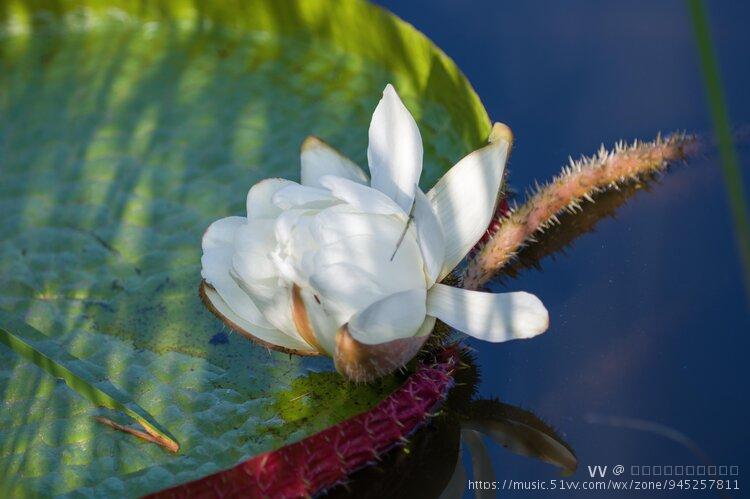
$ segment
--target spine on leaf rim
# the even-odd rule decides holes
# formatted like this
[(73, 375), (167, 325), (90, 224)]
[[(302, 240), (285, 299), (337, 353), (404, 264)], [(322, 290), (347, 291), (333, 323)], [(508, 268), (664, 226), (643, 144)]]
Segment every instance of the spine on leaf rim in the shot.
[(665, 139), (660, 136), (650, 142), (635, 141), (631, 146), (619, 142), (611, 152), (602, 147), (597, 155), (571, 162), (549, 184), (539, 187), (520, 207), (511, 207), (504, 203), (500, 204), (496, 219), (492, 222), (488, 231), (474, 249), (462, 277), (462, 287), (469, 289), (478, 289), (511, 260), (523, 246), (534, 241), (534, 235), (544, 230), (557, 221), (557, 217), (565, 210), (571, 211), (582, 210), (581, 204), (585, 199), (593, 203), (595, 194), (611, 189), (617, 189), (623, 185), (644, 180), (663, 171), (672, 163), (685, 159), (697, 150), (696, 136), (684, 134), (674, 134)]
[(407, 379), (403, 385), (370, 410), (335, 425), (302, 440), (254, 457), (231, 468), (200, 479), (149, 495), (149, 498), (175, 498), (254, 497), (283, 498), (315, 496), (345, 481), (352, 473), (379, 460), (382, 455), (395, 447), (407, 443), (406, 439), (425, 424), (446, 398), (454, 383), (453, 373), (459, 363), (459, 346), (451, 346), (440, 350), (431, 362), (423, 362)]

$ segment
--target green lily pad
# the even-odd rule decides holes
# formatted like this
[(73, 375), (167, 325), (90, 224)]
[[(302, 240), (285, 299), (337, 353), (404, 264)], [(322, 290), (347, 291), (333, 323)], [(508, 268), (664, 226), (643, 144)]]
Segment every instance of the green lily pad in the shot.
[(452, 163), (484, 142), (490, 128), (486, 112), (458, 68), (423, 35), (385, 11), (358, 0), (333, 1), (313, 0), (204, 3), (185, 0), (152, 2), (102, 1), (8, 1), (0, 6), (0, 238), (0, 308), (47, 334), (52, 349), (77, 357), (77, 372), (88, 374), (92, 383), (108, 382), (151, 415), (181, 443), (178, 455), (95, 422), (96, 407), (70, 387), (0, 343), (0, 496), (67, 494), (134, 496), (196, 478), (303, 437), (372, 406), (396, 385), (392, 377), (372, 385), (354, 385), (334, 374), (328, 358), (298, 358), (269, 351), (231, 333), (203, 307), (198, 297), (201, 234), (211, 221), (232, 214), (243, 214), (247, 190), (255, 181), (272, 176), (298, 179), (300, 144), (307, 134), (319, 135), (364, 166), (369, 118), (387, 81), (394, 83), (419, 123), (425, 145), (424, 187), (430, 186)]

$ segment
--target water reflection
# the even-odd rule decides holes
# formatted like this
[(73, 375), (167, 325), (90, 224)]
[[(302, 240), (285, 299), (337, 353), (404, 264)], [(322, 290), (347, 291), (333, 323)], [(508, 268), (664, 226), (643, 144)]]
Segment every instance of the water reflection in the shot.
[[(495, 478), (494, 466), (486, 447), (486, 441), (494, 442), (513, 453), (542, 461), (557, 467), (564, 476), (574, 473), (579, 463), (572, 447), (550, 426), (532, 412), (494, 399), (477, 397), (477, 388), (480, 378), (479, 369), (473, 356), (467, 349), (462, 355), (462, 365), (455, 373), (456, 384), (442, 408), (429, 425), (417, 432), (405, 447), (392, 450), (377, 465), (368, 467), (353, 474), (349, 483), (337, 487), (326, 494), (327, 498), (359, 497), (370, 498), (395, 497), (437, 497), (448, 499), (462, 497), (469, 481), (494, 482)], [(476, 490), (476, 498), (494, 497), (495, 490)], [(472, 465), (470, 474), (463, 465), (463, 453), (469, 454)]]
[[(331, 496), (338, 497), (350, 494), (357, 497), (464, 497), (469, 481), (491, 482), (509, 476), (504, 466), (500, 477), (496, 472), (498, 458), (490, 442), (498, 444), (510, 452), (556, 466), (563, 476), (574, 475), (578, 467), (578, 459), (572, 447), (553, 428), (532, 412), (503, 402), (490, 396), (478, 397), (479, 376), (476, 358), (467, 357), (465, 369), (459, 372), (458, 386), (453, 390), (444, 410), (431, 427), (420, 431), (404, 451), (394, 451), (377, 467), (355, 473), (352, 483), (331, 492)], [(603, 219), (614, 216), (618, 209), (642, 190), (648, 190), (651, 178), (642, 182), (595, 196), (595, 203), (587, 203), (582, 211), (567, 213), (560, 217), (560, 223), (540, 235), (535, 243), (526, 247), (512, 265), (504, 269), (491, 286), (501, 285), (502, 281), (521, 276), (526, 269), (539, 268), (541, 260), (563, 252), (582, 235), (592, 232)], [(705, 451), (687, 435), (666, 425), (641, 419), (588, 413), (579, 416), (589, 425), (605, 426), (631, 432), (636, 430), (646, 434), (645, 441), (650, 442), (666, 438), (689, 452), (693, 461), (709, 466), (714, 464)], [(495, 497), (496, 490), (473, 490), (473, 497)], [(534, 480), (551, 478), (553, 474), (540, 473), (537, 469), (534, 475), (523, 478)], [(492, 376), (497, 369), (495, 359), (486, 366)], [(548, 378), (547, 384), (556, 385), (563, 380)], [(590, 479), (589, 475), (581, 471), (578, 479)], [(591, 445), (591, 435), (582, 439), (586, 445)], [(717, 491), (717, 496), (728, 497), (727, 491)], [(471, 461), (471, 473), (463, 464)], [(462, 454), (468, 454), (471, 459), (463, 459)]]
[[(594, 233), (577, 239), (574, 246), (542, 262), (544, 272), (529, 271), (519, 265), (518, 281), (505, 280), (510, 286), (535, 292), (550, 310), (551, 330), (533, 341), (478, 348), (477, 355), (485, 375), (478, 391), (484, 396), (501, 395), (505, 399), (530, 408), (565, 431), (581, 462), (576, 477), (588, 477), (587, 466), (599, 463), (633, 465), (695, 465), (701, 462), (683, 446), (649, 432), (589, 423), (585, 414), (603, 414), (664, 424), (690, 437), (718, 464), (747, 467), (750, 400), (746, 394), (745, 353), (750, 346), (750, 316), (718, 161), (709, 156), (674, 169), (649, 193), (637, 195), (616, 211), (617, 220), (598, 219)], [(600, 143), (610, 144), (620, 139), (648, 139), (660, 131), (687, 130), (708, 136), (711, 128), (691, 24), (683, 2), (639, 2), (637, 7), (617, 1), (544, 3), (544, 15), (540, 15), (540, 2), (497, 2), (481, 0), (463, 9), (448, 1), (429, 2), (377, 0), (425, 32), (459, 64), (477, 90), (492, 117), (512, 125), (517, 141), (509, 166), (511, 186), (520, 189), (554, 175), (570, 154), (593, 153)], [(708, 3), (733, 125), (741, 127), (750, 121), (749, 65), (745, 62), (750, 33), (746, 28), (749, 2)], [(498, 479), (539, 479), (545, 472), (542, 464), (508, 455), (503, 449), (488, 445)], [(530, 246), (523, 256), (528, 263), (539, 262), (541, 246)], [(606, 497), (652, 497), (653, 493), (610, 493)], [(750, 149), (740, 149), (740, 161), (746, 170)], [(594, 497), (598, 494), (569, 492), (568, 497)]]

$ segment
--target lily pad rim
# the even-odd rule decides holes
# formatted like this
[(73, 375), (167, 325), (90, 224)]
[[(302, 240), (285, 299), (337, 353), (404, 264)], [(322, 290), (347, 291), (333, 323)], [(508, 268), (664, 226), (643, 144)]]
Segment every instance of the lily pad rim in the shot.
[(239, 30), (282, 33), (328, 40), (343, 50), (380, 64), (394, 74), (407, 77), (421, 96), (444, 104), (466, 147), (466, 154), (484, 144), (491, 128), (490, 118), (477, 93), (465, 75), (450, 57), (418, 29), (389, 11), (366, 0), (295, 0), (255, 1), (248, 5), (238, 0), (222, 2), (196, 2), (189, 0), (146, 0), (139, 2), (124, 0), (74, 0), (63, 2), (52, 0), (9, 0), (0, 10), (0, 31), (30, 32), (40, 25), (54, 21), (66, 22), (66, 16), (79, 12), (88, 16), (104, 18), (124, 15), (146, 22), (185, 22), (196, 27), (216, 25)]

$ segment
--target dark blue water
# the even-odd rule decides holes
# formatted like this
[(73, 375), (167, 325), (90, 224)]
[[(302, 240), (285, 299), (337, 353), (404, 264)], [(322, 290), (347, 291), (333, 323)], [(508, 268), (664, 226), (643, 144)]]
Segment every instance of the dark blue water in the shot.
[[(573, 479), (589, 479), (589, 465), (623, 466), (629, 479), (631, 466), (714, 464), (739, 467), (739, 498), (746, 494), (750, 461), (747, 446), (750, 439), (746, 357), (750, 347), (749, 291), (744, 289), (741, 267), (718, 158), (710, 149), (705, 156), (673, 169), (651, 192), (639, 193), (617, 212), (617, 218), (600, 221), (595, 231), (578, 239), (565, 255), (544, 259), (541, 271), (529, 271), (494, 288), (529, 290), (542, 298), (552, 314), (550, 331), (534, 340), (496, 345), (473, 342), (483, 374), (479, 392), (531, 410), (558, 429), (579, 456), (579, 469)], [(592, 154), (602, 142), (608, 145), (619, 139), (651, 139), (660, 131), (689, 130), (710, 138), (711, 126), (690, 19), (682, 1), (644, 2), (523, 2), (423, 0), (406, 2), (388, 0), (379, 2), (420, 29), (456, 60), (477, 90), (492, 118), (510, 124), (517, 140), (509, 166), (512, 186), (521, 191), (535, 179), (544, 180), (557, 172), (569, 155)], [(750, 66), (748, 62), (750, 2), (712, 2), (710, 18), (733, 126), (750, 124)], [(497, 479), (532, 480), (559, 477), (552, 466), (512, 454), (487, 441)], [(643, 497), (718, 496), (717, 491), (693, 492), (565, 492), (568, 497)], [(750, 175), (747, 143), (738, 145), (746, 185)], [(503, 495), (536, 496), (539, 492), (504, 492)]]

